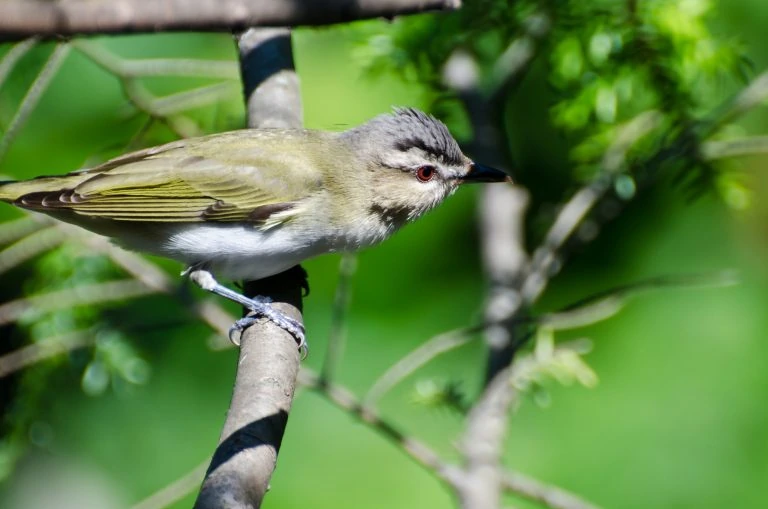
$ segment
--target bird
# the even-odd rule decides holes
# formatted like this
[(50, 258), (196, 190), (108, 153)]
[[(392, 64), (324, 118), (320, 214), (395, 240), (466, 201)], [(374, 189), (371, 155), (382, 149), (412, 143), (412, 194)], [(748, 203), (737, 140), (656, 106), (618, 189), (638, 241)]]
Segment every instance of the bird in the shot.
[(236, 302), (255, 313), (237, 321), (230, 330), (230, 339), (264, 316), (293, 335), (301, 349), (307, 348), (303, 324), (274, 309), (264, 297), (249, 298), (219, 283), (216, 277), (234, 280), (258, 280), (281, 272), (303, 261), (325, 253), (355, 251), (375, 245), (438, 205), (462, 184), (481, 182), (512, 182), (506, 173), (467, 158), (444, 123), (419, 109), (405, 107), (380, 115), (358, 126), (340, 132), (305, 129), (243, 129), (180, 140), (122, 155), (94, 167), (58, 176), (43, 176), (26, 180), (0, 183), (0, 201), (63, 221), (107, 237), (124, 248), (174, 259), (187, 265), (182, 274), (207, 291)]

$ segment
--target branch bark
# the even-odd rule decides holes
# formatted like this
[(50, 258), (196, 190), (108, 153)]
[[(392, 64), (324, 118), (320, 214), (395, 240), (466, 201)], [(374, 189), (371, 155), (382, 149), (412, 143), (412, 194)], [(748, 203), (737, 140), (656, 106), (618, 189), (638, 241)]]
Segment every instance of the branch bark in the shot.
[(0, 2), (0, 39), (13, 40), (34, 36), (52, 37), (57, 35), (102, 34), (166, 31), (226, 31), (241, 30), (253, 26), (278, 26), (323, 25), (379, 17), (386, 17), (433, 10), (454, 9), (460, 7), (460, 0), (343, 0), (303, 1), (291, 0), (105, 0), (5, 0)]
[[(272, 475), (292, 403), (299, 366), (299, 353), (294, 337), (269, 321), (262, 321), (245, 330), (242, 336), (238, 366), (232, 400), (219, 444), (210, 465), (195, 505), (195, 509), (230, 508), (255, 508), (260, 506)], [(248, 127), (301, 127), (301, 106), (298, 81), (292, 59), (290, 33), (288, 29), (249, 29), (237, 38), (248, 114)], [(276, 308), (296, 319), (301, 319), (302, 291), (306, 284), (303, 269), (296, 267), (283, 273), (245, 285), (245, 294), (266, 296), (272, 299)]]
[[(486, 378), (487, 383), (511, 362), (514, 351), (513, 327), (500, 322), (520, 306), (521, 296), (515, 285), (521, 280), (529, 264), (524, 237), (524, 220), (529, 201), (528, 192), (521, 186), (485, 186), (480, 203), (480, 217), (483, 263), (490, 284), (488, 301), (486, 307), (486, 322), (493, 324), (485, 329), (485, 335), (489, 350)], [(532, 57), (532, 49), (527, 49), (524, 55), (506, 58), (509, 62), (503, 66), (504, 72), (498, 71), (497, 88), (490, 98), (484, 97), (479, 90), (479, 70), (473, 56), (460, 52), (454, 53), (445, 65), (444, 76), (446, 84), (457, 92), (467, 111), (474, 133), (471, 151), (487, 164), (499, 167), (509, 167), (511, 159), (502, 147), (507, 145), (505, 137), (499, 126), (503, 126), (504, 92), (519, 82)], [(513, 53), (508, 50), (505, 55)]]

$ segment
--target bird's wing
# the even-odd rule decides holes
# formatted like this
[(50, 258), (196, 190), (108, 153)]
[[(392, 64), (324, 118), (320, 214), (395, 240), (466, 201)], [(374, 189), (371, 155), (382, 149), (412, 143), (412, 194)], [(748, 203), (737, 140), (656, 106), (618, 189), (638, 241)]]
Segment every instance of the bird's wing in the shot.
[[(309, 162), (289, 159), (271, 144), (245, 145), (234, 136), (217, 136), (215, 150), (200, 144), (211, 143), (204, 139), (186, 143), (182, 141), (120, 157), (95, 168), (59, 177), (50, 177), (29, 188), (35, 190), (21, 195), (14, 202), (21, 206), (55, 215), (59, 211), (70, 211), (83, 216), (125, 221), (179, 222), (195, 222), (212, 221), (225, 222), (244, 221), (268, 228), (289, 220), (299, 212), (301, 201), (319, 185)], [(310, 166), (303, 174), (296, 164)]]

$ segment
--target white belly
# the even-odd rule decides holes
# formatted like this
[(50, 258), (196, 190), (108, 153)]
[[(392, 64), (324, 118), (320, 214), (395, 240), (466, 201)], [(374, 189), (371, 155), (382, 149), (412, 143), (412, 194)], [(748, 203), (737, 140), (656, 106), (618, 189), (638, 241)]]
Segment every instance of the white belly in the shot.
[(310, 235), (304, 232), (280, 227), (265, 231), (260, 230), (250, 225), (229, 225), (220, 223), (215, 225), (181, 225), (173, 228), (163, 245), (157, 247), (156, 253), (191, 264), (202, 264), (220, 278), (238, 280), (255, 280), (279, 273), (307, 259), (332, 250), (331, 246), (322, 239), (312, 239)]

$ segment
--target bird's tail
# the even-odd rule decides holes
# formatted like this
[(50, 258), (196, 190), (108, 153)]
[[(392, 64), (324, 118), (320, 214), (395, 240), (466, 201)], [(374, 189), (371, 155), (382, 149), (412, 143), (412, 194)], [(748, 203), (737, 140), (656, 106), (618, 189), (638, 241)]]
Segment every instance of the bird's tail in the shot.
[(12, 203), (16, 201), (23, 196), (30, 193), (45, 192), (55, 192), (76, 186), (82, 178), (82, 176), (68, 175), (57, 177), (39, 177), (28, 180), (16, 181), (0, 181), (0, 201)]

